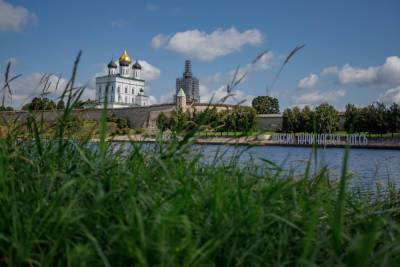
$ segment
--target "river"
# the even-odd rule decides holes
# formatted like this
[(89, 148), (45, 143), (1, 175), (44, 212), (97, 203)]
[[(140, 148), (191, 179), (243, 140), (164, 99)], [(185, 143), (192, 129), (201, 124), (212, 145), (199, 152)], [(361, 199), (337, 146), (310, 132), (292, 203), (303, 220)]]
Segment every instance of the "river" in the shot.
[[(311, 171), (320, 170), (325, 166), (329, 171), (329, 177), (333, 179), (339, 178), (341, 173), (345, 149), (341, 148), (321, 148), (317, 150), (317, 164), (315, 164), (315, 158), (312, 152), (312, 148), (306, 147), (278, 146), (259, 146), (248, 148), (244, 146), (208, 145), (199, 145), (200, 149), (208, 162), (212, 163), (215, 159), (216, 154), (218, 159), (223, 161), (232, 157), (232, 155), (238, 155), (239, 163), (244, 164), (250, 161), (259, 166), (268, 166), (263, 159), (273, 162), (280, 166), (287, 174), (292, 173), (299, 176), (304, 174), (308, 161), (311, 157)], [(364, 149), (358, 148), (349, 150), (348, 165), (348, 172), (351, 174), (350, 185), (354, 186), (357, 185), (365, 189), (370, 190), (380, 186), (385, 187), (390, 182), (400, 186), (400, 150), (376, 149)]]

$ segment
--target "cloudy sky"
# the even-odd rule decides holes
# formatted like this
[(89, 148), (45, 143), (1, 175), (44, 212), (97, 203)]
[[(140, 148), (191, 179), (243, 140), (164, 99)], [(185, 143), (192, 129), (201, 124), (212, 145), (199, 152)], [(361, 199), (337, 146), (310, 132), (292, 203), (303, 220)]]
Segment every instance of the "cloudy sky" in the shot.
[[(177, 76), (182, 76), (184, 59), (193, 59), (193, 72), (200, 79), (202, 100), (207, 101), (214, 95), (214, 100), (223, 97), (226, 93), (225, 86), (231, 78), (236, 67), (240, 66), (240, 73), (248, 72), (248, 76), (234, 92), (235, 96), (231, 101), (251, 100), (254, 96), (265, 95), (274, 77), (288, 53), (296, 46), (305, 43), (305, 47), (297, 53), (285, 67), (279, 79), (269, 93), (279, 98), (282, 108), (295, 105), (316, 105), (326, 100), (340, 109), (350, 102), (361, 106), (375, 101), (400, 102), (400, 0), (359, 1), (347, 0), (323, 1), (319, 0), (299, 1), (280, 0), (274, 1), (186, 1), (116, 1), (102, 1), (0, 0), (0, 61), (3, 73), (8, 60), (13, 63), (12, 73), (23, 75), (13, 83), (13, 106), (19, 106), (40, 92), (39, 82), (42, 75), (50, 72), (55, 83), (62, 76), (61, 85), (71, 73), (72, 64), (79, 49), (83, 52), (78, 74), (78, 82), (88, 87), (84, 97), (94, 99), (93, 82), (95, 76), (104, 73), (106, 63), (113, 57), (117, 58), (124, 48), (135, 59), (139, 59), (144, 68), (144, 75), (147, 81), (147, 93), (152, 96), (153, 102), (171, 102)], [(254, 65), (249, 64), (258, 54), (266, 49), (270, 51)], [(51, 96), (55, 98), (59, 92), (54, 92)]]

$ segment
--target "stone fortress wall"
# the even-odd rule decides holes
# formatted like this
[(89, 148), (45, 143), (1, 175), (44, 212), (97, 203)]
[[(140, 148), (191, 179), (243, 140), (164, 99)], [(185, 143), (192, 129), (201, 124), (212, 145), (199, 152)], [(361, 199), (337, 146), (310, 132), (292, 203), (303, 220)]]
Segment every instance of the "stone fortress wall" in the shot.
[[(108, 109), (108, 116), (114, 114), (118, 117), (129, 119), (128, 120), (132, 128), (156, 128), (156, 121), (161, 111), (167, 115), (177, 108), (175, 103), (169, 103), (167, 104), (163, 104), (140, 107), (133, 107), (113, 109)], [(273, 131), (280, 130), (282, 126), (282, 114), (259, 114), (256, 118), (256, 124), (258, 129), (262, 131)], [(102, 109), (81, 109), (72, 111), (72, 116), (78, 116), (83, 119), (99, 121), (102, 113)], [(2, 121), (6, 120), (9, 121), (17, 119), (23, 121), (27, 119), (29, 112), (27, 111), (9, 111), (7, 112), (0, 112), (0, 120)], [(50, 122), (54, 122), (63, 114), (62, 110), (54, 111), (41, 111), (31, 112), (38, 120), (43, 115), (44, 120)], [(211, 105), (204, 103), (195, 103), (188, 106), (187, 109), (195, 109), (200, 112), (201, 112)], [(218, 111), (232, 107), (234, 105), (220, 104), (214, 104)], [(344, 114), (339, 113), (339, 129), (342, 130), (344, 122)]]
[[(129, 123), (132, 128), (156, 128), (156, 120), (160, 113), (163, 112), (167, 115), (177, 108), (173, 102), (169, 104), (164, 104), (141, 107), (133, 107), (113, 109), (107, 109), (108, 117), (115, 113), (115, 116), (128, 119)], [(63, 114), (63, 110), (54, 110), (50, 111), (37, 111), (33, 112), (23, 111), (14, 111), (0, 112), (0, 121), (11, 121), (15, 120), (24, 121), (28, 118), (29, 114), (33, 114), (38, 120), (43, 116), (44, 120), (48, 122), (55, 122)], [(81, 109), (72, 111), (72, 116), (77, 116), (85, 120), (93, 120), (98, 121), (101, 119), (102, 109)], [(210, 105), (206, 104), (197, 103), (187, 107), (190, 109), (195, 109), (198, 111), (203, 111)], [(225, 109), (231, 107), (230, 105), (224, 105), (215, 105), (218, 110)]]

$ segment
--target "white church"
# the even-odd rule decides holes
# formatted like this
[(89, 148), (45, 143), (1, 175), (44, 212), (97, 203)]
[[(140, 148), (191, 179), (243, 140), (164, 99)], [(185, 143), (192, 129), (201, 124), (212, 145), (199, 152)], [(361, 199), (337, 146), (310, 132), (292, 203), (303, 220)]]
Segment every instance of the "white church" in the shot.
[(141, 73), (142, 67), (137, 60), (134, 64), (125, 49), (119, 58), (118, 65), (112, 60), (108, 65), (108, 75), (96, 77), (96, 100), (98, 103), (97, 107), (101, 108), (106, 98), (106, 90), (108, 86), (108, 99), (107, 103), (109, 108), (120, 108), (136, 106), (149, 106), (149, 97), (145, 95), (144, 90), (145, 84), (145, 80), (141, 79)]

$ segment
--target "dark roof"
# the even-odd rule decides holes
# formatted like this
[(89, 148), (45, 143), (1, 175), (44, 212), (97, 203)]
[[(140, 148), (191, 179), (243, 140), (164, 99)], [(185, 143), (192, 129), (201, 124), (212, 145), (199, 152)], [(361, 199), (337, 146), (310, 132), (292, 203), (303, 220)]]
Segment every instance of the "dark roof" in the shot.
[(119, 61), (119, 65), (122, 66), (129, 66), (129, 62), (122, 60), (123, 61)]
[(112, 59), (108, 65), (108, 68), (117, 68), (117, 65), (116, 64)]
[(131, 67), (134, 69), (140, 69), (141, 71), (142, 67), (137, 60), (136, 63)]

